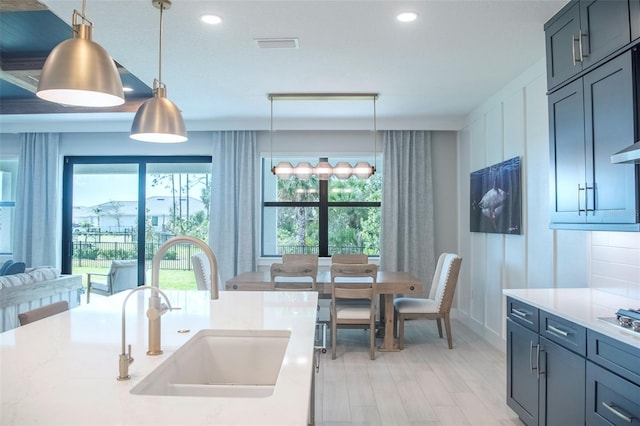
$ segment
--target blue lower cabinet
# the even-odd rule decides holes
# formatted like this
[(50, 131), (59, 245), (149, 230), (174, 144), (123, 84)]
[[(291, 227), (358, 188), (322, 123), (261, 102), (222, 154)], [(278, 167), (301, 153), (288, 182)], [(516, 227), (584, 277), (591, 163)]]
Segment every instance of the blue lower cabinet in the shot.
[(587, 424), (592, 425), (640, 425), (640, 386), (633, 383), (593, 363), (588, 360), (586, 377), (587, 415)]

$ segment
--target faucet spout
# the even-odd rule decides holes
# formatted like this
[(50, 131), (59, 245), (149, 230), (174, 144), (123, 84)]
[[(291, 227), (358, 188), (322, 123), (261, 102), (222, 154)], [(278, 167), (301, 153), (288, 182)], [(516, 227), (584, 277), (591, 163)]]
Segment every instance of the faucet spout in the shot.
[[(149, 286), (140, 286), (131, 290), (124, 300), (122, 308), (122, 330), (121, 328), (122, 344), (121, 353), (119, 356), (119, 373), (117, 380), (122, 381), (131, 379), (128, 371), (129, 365), (133, 363), (134, 359), (131, 355), (131, 345), (128, 345), (128, 352), (126, 352), (126, 304), (131, 295), (136, 292), (145, 290), (149, 290), (153, 293), (150, 299), (150, 306), (147, 312), (147, 316), (149, 319), (149, 350), (146, 354), (161, 354), (160, 343), (160, 316), (168, 311), (172, 310), (181, 309), (172, 307), (170, 302), (165, 293), (157, 288)], [(164, 297), (166, 304), (161, 304), (159, 294)], [(152, 327), (152, 317), (155, 322)], [(155, 353), (150, 353), (153, 349)]]
[(218, 271), (217, 260), (211, 248), (203, 241), (194, 237), (188, 236), (177, 236), (168, 240), (159, 248), (154, 257), (152, 263), (152, 287), (159, 288), (159, 281), (160, 263), (164, 255), (169, 248), (177, 244), (186, 243), (192, 244), (200, 248), (204, 253), (208, 259), (211, 273), (211, 286), (210, 290), (211, 300), (216, 300), (219, 296), (219, 289), (218, 274), (215, 272)]

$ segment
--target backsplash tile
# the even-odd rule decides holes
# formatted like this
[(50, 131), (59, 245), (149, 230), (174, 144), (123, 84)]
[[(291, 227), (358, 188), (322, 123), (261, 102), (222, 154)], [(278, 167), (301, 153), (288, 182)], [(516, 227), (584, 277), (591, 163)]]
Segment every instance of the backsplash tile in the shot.
[(640, 299), (640, 233), (628, 232), (591, 232), (591, 287), (601, 289), (608, 292), (624, 296)]

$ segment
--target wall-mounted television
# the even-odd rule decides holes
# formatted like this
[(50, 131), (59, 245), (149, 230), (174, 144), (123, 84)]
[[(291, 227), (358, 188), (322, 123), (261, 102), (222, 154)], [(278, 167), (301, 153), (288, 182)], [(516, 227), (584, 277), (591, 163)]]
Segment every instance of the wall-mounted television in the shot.
[(470, 176), (470, 232), (477, 232), (511, 234), (521, 234), (521, 207), (522, 203), (521, 182), (521, 164), (520, 157), (515, 157), (500, 163), (472, 172)]

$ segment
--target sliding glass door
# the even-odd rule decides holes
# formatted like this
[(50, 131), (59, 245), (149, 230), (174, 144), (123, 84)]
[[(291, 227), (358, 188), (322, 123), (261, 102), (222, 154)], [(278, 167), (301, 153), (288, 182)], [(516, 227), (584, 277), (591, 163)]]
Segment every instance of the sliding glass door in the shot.
[[(114, 261), (127, 261), (137, 264), (137, 285), (150, 284), (151, 274), (151, 261), (160, 246), (169, 239), (178, 235), (187, 235), (208, 241), (211, 157), (66, 157), (64, 169), (63, 218), (63, 273), (82, 274), (86, 286), (87, 273), (107, 274)], [(161, 263), (161, 288), (195, 288), (195, 280), (191, 265), (191, 256), (200, 250), (190, 245), (179, 245), (172, 248), (165, 254)]]

